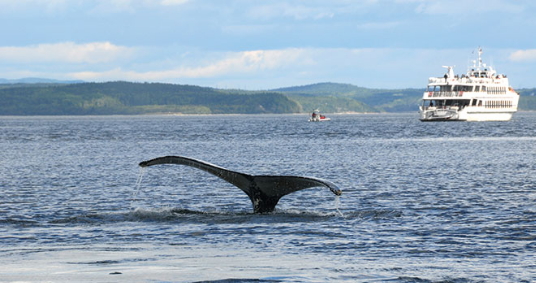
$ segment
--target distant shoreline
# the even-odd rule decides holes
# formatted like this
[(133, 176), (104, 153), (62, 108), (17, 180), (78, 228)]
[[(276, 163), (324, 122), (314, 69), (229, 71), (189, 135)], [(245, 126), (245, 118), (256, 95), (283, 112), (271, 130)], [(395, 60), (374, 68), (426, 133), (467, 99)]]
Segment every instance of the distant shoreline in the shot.
[[(36, 85), (32, 84), (8, 85), (0, 83), (0, 116), (79, 115), (213, 115), (268, 114), (298, 114), (311, 113), (315, 108), (328, 115), (339, 114), (357, 114), (417, 112), (423, 96), (423, 89), (370, 89), (347, 84), (324, 83), (267, 91), (223, 90), (197, 86), (156, 83), (136, 83), (119, 81), (102, 83), (50, 84)], [(518, 110), (536, 110), (536, 96), (530, 96), (536, 89), (517, 90), (521, 94)]]

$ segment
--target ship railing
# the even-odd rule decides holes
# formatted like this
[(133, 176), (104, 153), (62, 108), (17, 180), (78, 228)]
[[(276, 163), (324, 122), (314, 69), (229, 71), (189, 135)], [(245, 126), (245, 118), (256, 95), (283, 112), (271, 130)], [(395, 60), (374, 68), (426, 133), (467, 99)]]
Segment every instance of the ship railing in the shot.
[(453, 110), (457, 111), (461, 108), (458, 106), (420, 106), (420, 109), (423, 110), (433, 111), (434, 110)]
[(444, 83), (453, 84), (457, 83), (464, 84), (487, 84), (491, 83), (496, 84), (508, 84), (508, 79), (503, 75), (499, 76), (491, 77), (456, 77), (452, 78), (450, 77), (446, 79), (443, 77), (431, 77), (428, 79), (428, 83), (433, 84), (437, 84)]
[(463, 96), (464, 91), (430, 91), (432, 92), (427, 92), (427, 97), (459, 97)]

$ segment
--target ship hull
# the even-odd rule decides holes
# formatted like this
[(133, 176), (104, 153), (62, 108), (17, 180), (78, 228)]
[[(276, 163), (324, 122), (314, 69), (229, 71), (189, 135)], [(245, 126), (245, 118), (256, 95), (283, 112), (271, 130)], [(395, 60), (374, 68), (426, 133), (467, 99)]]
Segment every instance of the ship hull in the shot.
[(472, 109), (469, 107), (459, 111), (455, 110), (420, 110), (420, 120), (424, 122), (447, 121), (471, 121), (475, 122), (486, 121), (510, 121), (515, 111), (486, 111), (478, 108)]

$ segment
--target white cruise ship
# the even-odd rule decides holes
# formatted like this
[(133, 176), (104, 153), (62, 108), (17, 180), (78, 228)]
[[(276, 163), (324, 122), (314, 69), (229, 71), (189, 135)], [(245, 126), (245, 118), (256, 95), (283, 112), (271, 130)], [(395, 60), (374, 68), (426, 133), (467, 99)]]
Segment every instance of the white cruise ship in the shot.
[(430, 77), (427, 88), (423, 95), (422, 102), (420, 106), (420, 121), (508, 121), (517, 110), (519, 97), (519, 94), (512, 89), (509, 85), (508, 79), (505, 75), (497, 73), (492, 67), (481, 62), (482, 48), (478, 49), (478, 61), (473, 61), (473, 66), (467, 73), (460, 76), (455, 74), (452, 66), (442, 66), (447, 68), (447, 73), (442, 77)]

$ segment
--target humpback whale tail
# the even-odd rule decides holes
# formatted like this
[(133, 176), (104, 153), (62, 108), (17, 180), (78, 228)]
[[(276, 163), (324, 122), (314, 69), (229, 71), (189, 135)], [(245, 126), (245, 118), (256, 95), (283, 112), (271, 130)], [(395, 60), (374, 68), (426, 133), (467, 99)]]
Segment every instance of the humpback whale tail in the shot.
[(251, 175), (229, 170), (200, 160), (179, 156), (165, 156), (141, 162), (138, 166), (145, 167), (161, 164), (174, 164), (190, 166), (205, 171), (218, 177), (234, 185), (246, 193), (252, 202), (255, 213), (265, 213), (272, 212), (277, 204), (281, 197), (300, 190), (313, 187), (327, 187), (336, 195), (341, 195), (342, 191), (334, 184), (328, 181), (316, 178), (296, 176), (287, 176)]

